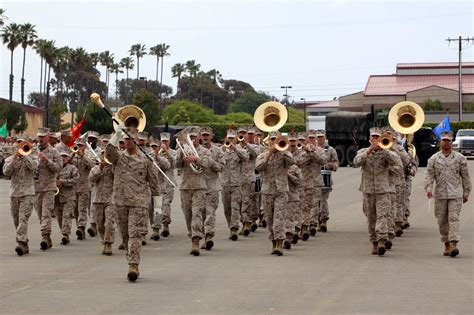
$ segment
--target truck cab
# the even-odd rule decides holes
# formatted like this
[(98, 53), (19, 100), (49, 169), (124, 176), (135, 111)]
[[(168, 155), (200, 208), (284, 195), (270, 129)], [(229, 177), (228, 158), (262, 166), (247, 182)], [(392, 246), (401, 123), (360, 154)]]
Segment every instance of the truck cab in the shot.
[(453, 143), (453, 149), (464, 155), (470, 155), (470, 156), (474, 155), (474, 129), (459, 129), (456, 134), (455, 140)]

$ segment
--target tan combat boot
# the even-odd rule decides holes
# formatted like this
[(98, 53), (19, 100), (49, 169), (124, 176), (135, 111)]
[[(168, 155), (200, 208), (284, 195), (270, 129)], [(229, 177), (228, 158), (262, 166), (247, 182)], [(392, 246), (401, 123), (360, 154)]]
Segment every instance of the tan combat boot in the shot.
[(311, 236), (315, 236), (317, 232), (316, 226), (314, 225), (310, 225), (309, 229), (310, 233)]
[(327, 231), (327, 223), (328, 222), (324, 221), (322, 222), (321, 222), (319, 226), (319, 230), (324, 233), (328, 232)]
[(400, 223), (396, 223), (396, 227), (395, 228), (396, 232), (396, 236), (399, 237), (401, 237), (403, 235), (403, 231), (402, 224)]
[(28, 242), (25, 242), (24, 245), (24, 254), (29, 254), (29, 247)]
[(277, 241), (276, 240), (272, 240), (272, 249), (271, 253), (272, 255), (276, 254), (275, 249), (276, 251), (276, 245)]
[(26, 245), (24, 242), (18, 242), (18, 244), (16, 248), (15, 249), (16, 252), (18, 256), (24, 256), (22, 255), (27, 254)]
[(291, 246), (293, 235), (292, 233), (286, 233), (286, 238), (283, 243), (283, 247), (286, 249), (291, 249)]
[(104, 254), (108, 256), (111, 256), (112, 254), (112, 244), (110, 243), (105, 243), (104, 246)]
[(444, 243), (445, 245), (445, 249), (443, 253), (444, 256), (450, 256), (451, 247), (451, 243), (450, 242), (446, 242)]
[(127, 277), (130, 282), (132, 282), (136, 281), (139, 275), (139, 273), (138, 264), (129, 264), (129, 268)]
[(231, 241), (236, 241), (238, 239), (237, 230), (239, 229), (232, 228), (230, 231), (230, 235), (229, 239), (233, 240)]
[(91, 227), (88, 228), (87, 231), (91, 237), (95, 237), (97, 234), (97, 224), (95, 223), (91, 223)]
[(119, 250), (125, 250), (125, 244), (122, 242), (118, 247)]
[(52, 239), (51, 239), (50, 235), (47, 235), (47, 241), (48, 249), (53, 247)]
[(246, 222), (248, 223), (244, 223), (243, 230), (243, 235), (247, 237), (250, 234), (251, 224), (250, 222)]
[(255, 222), (257, 221), (253, 221), (251, 224), (251, 232), (255, 232), (257, 230), (258, 226), (259, 225)]
[(157, 241), (160, 239), (160, 230), (157, 228), (153, 228), (153, 232), (150, 238), (151, 239)]
[(199, 246), (199, 237), (196, 236), (192, 238), (192, 249), (190, 253), (191, 255), (198, 256), (200, 255)]
[(310, 235), (308, 231), (308, 227), (307, 225), (303, 225), (302, 227), (301, 234), (302, 236), (301, 237), (303, 241), (307, 241), (309, 239)]
[(393, 234), (389, 234), (388, 237), (388, 241), (387, 239), (385, 243), (385, 247), (388, 251), (389, 250), (392, 248), (393, 244), (393, 242), (392, 242), (395, 237)]
[(276, 242), (276, 246), (274, 251), (275, 253), (275, 255), (282, 256), (283, 254), (283, 240), (277, 240)]
[(292, 244), (297, 244), (299, 239), (300, 229), (301, 228), (295, 227), (295, 232), (293, 234), (292, 240)]
[(451, 241), (451, 245), (450, 256), (454, 258), (455, 257), (458, 255), (459, 255), (459, 249), (457, 247), (457, 241)]
[(213, 239), (212, 241), (213, 236), (208, 234), (207, 233), (205, 240), (205, 249), (207, 250), (211, 250), (214, 244)]
[(85, 239), (85, 234), (84, 232), (85, 228), (83, 227), (78, 227), (78, 229), (76, 231), (76, 235), (78, 240), (82, 240)]
[(385, 254), (386, 250), (385, 243), (387, 241), (383, 240), (379, 240), (381, 241), (378, 241), (378, 249), (377, 253), (379, 256), (383, 256)]
[(164, 237), (168, 237), (170, 235), (169, 228), (169, 224), (167, 223), (163, 223), (163, 230), (161, 234)]
[(105, 255), (106, 251), (106, 245), (104, 242), (103, 246), (102, 255)]
[(378, 242), (374, 242), (371, 244), (373, 244), (372, 253), (371, 251), (372, 255), (377, 255), (378, 253)]
[(43, 235), (42, 240), (40, 243), (40, 246), (41, 250), (47, 250), (49, 248), (48, 243), (49, 235)]
[(69, 236), (65, 234), (63, 234), (63, 236), (61, 240), (61, 244), (64, 245), (66, 245), (70, 243)]

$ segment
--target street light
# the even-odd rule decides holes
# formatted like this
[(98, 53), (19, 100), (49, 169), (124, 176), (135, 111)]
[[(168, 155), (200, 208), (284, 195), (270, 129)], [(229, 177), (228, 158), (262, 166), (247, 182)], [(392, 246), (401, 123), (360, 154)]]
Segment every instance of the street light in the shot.
[(288, 100), (288, 95), (287, 90), (292, 88), (292, 86), (281, 86), (282, 89), (285, 89), (285, 94), (282, 96), (286, 97), (286, 103), (288, 106), (289, 101)]
[(304, 121), (306, 127), (306, 101), (305, 103), (306, 99), (304, 98), (300, 98), (300, 101), (301, 99), (304, 103)]

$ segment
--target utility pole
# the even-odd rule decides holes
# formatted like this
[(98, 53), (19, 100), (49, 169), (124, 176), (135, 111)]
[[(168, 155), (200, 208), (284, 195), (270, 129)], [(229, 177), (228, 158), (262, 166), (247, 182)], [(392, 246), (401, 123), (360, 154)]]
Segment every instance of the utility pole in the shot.
[(449, 42), (447, 43), (456, 42), (457, 40), (459, 47), (458, 45), (459, 63), (459, 122), (463, 121), (462, 120), (462, 112), (463, 108), (462, 99), (462, 45), (463, 41), (469, 43), (470, 40), (474, 41), (474, 37), (461, 38), (463, 37), (459, 35), (458, 39), (453, 39), (449, 38), (445, 40)]

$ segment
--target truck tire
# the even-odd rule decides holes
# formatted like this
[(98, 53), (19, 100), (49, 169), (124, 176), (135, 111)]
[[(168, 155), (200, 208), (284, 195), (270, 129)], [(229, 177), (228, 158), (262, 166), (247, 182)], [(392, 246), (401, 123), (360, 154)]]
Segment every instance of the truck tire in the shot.
[(342, 167), (347, 165), (346, 158), (346, 147), (343, 145), (338, 145), (335, 147), (335, 151), (336, 150), (339, 162), (339, 166)]
[(357, 153), (357, 150), (355, 146), (353, 145), (352, 145), (348, 147), (346, 153), (346, 158), (348, 165), (352, 167), (353, 165), (353, 161)]

